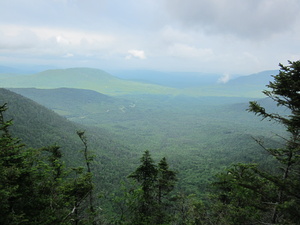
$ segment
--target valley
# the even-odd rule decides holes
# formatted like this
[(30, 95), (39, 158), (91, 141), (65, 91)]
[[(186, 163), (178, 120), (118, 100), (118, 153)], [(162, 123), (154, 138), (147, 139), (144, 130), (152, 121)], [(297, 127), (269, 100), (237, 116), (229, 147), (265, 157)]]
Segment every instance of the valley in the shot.
[[(90, 70), (77, 69), (72, 78), (71, 70), (61, 71), (61, 78), (58, 71), (42, 73), (30, 76), (28, 82), (36, 84), (36, 88), (10, 88), (11, 91), (21, 94), (50, 109), (69, 120), (82, 125), (105, 130), (137, 156), (147, 149), (152, 152), (154, 158), (167, 157), (181, 177), (180, 186), (186, 188), (190, 192), (203, 194), (214, 174), (233, 163), (238, 162), (263, 162), (267, 160), (262, 151), (253, 138), (262, 138), (273, 147), (276, 136), (282, 130), (279, 126), (258, 120), (254, 115), (247, 112), (248, 102), (256, 99), (257, 94), (250, 96), (245, 91), (250, 82), (232, 81), (234, 86), (240, 85), (240, 89), (236, 88), (234, 95), (247, 95), (247, 97), (237, 97), (218, 93), (225, 92), (227, 88), (232, 88), (232, 85), (220, 87), (220, 83), (210, 90), (219, 90), (214, 94), (220, 96), (198, 96), (200, 92), (209, 87), (203, 86), (199, 87), (198, 93), (195, 97), (188, 94), (175, 94), (186, 90), (186, 88), (177, 90), (171, 94), (165, 95), (163, 87), (158, 94), (144, 88), (144, 93), (137, 94), (135, 90), (137, 83), (132, 86), (131, 81), (121, 81), (131, 86), (130, 90), (127, 94), (110, 95), (105, 91), (101, 93), (97, 91), (102, 87), (108, 85), (111, 89), (111, 93), (120, 86), (119, 79), (106, 74), (101, 71), (94, 73)], [(71, 80), (68, 85), (72, 88), (59, 88), (61, 80)], [(257, 82), (258, 75), (254, 75), (252, 85), (257, 84), (256, 90), (263, 85)], [(91, 87), (100, 87), (91, 89), (78, 89), (78, 86)], [(45, 76), (53, 80), (49, 85)], [(23, 86), (30, 85), (22, 81)], [(89, 71), (85, 76), (81, 77), (86, 71)], [(141, 87), (149, 84), (141, 83)], [(21, 81), (14, 86), (20, 86)], [(111, 81), (116, 81), (110, 87)], [(63, 81), (61, 86), (66, 86)], [(88, 77), (94, 77), (90, 81)], [(194, 86), (189, 90), (195, 90)], [(37, 87), (48, 87), (42, 89)], [(11, 77), (14, 82), (15, 77)]]
[[(91, 148), (95, 155), (95, 181), (97, 185), (97, 190), (105, 196), (100, 203), (110, 207), (112, 193), (119, 193), (120, 185), (137, 165), (140, 157), (144, 151), (149, 150), (157, 162), (161, 157), (166, 157), (172, 169), (178, 173), (178, 184), (176, 190), (186, 195), (193, 194), (205, 198), (211, 188), (211, 184), (215, 179), (215, 175), (223, 171), (231, 165), (237, 163), (258, 163), (270, 170), (273, 160), (254, 140), (263, 140), (266, 147), (279, 147), (282, 140), (278, 135), (284, 136), (283, 128), (277, 124), (261, 121), (254, 115), (247, 111), (249, 101), (257, 100), (272, 110), (277, 110), (277, 106), (266, 99), (256, 97), (260, 95), (254, 91), (264, 85), (259, 83), (249, 92), (249, 82), (235, 81), (227, 86), (218, 84), (212, 87), (203, 86), (198, 88), (196, 95), (191, 95), (195, 87), (179, 89), (158, 86), (142, 83), (140, 88), (135, 89), (139, 83), (124, 80), (127, 92), (123, 93), (115, 91), (122, 86), (117, 79), (98, 71), (94, 74), (89, 70), (78, 69), (73, 78), (70, 70), (66, 75), (61, 71), (60, 78), (56, 70), (54, 74), (55, 80), (49, 72), (28, 76), (27, 84), (24, 80), (16, 82), (17, 76), (12, 76), (9, 80), (6, 76), (0, 80), (10, 91), (35, 101), (29, 104), (27, 99), (19, 99), (17, 103), (11, 102), (8, 92), (2, 96), (1, 103), (7, 102), (12, 105), (11, 110), (15, 112), (20, 112), (20, 106), (25, 114), (15, 115), (16, 134), (30, 146), (36, 147), (38, 142), (45, 144), (55, 143), (62, 146), (66, 153), (65, 157), (70, 165), (80, 163), (78, 151), (74, 152), (79, 144), (74, 135), (76, 130), (85, 130)], [(47, 124), (55, 119), (43, 121), (38, 120), (48, 118), (48, 113), (41, 111), (37, 117), (30, 119), (31, 123), (37, 125), (28, 125), (26, 117), (36, 114), (37, 112), (26, 114), (26, 107), (32, 108), (33, 103), (42, 105), (50, 110), (51, 117), (63, 118), (66, 122), (59, 122), (51, 128), (55, 134), (57, 129), (69, 128), (60, 132), (48, 139), (49, 135), (43, 136), (49, 129)], [(19, 123), (24, 127), (35, 127), (29, 136), (23, 135)], [(216, 90), (215, 95), (209, 96), (209, 91), (202, 95), (203, 90)], [(226, 94), (226, 90), (238, 85), (231, 93)], [(70, 80), (68, 87), (65, 82), (60, 85), (61, 80)], [(44, 76), (48, 76), (53, 82), (49, 83)], [(89, 72), (86, 76), (80, 77), (85, 71)], [(151, 89), (144, 89), (147, 85)], [(44, 127), (46, 131), (39, 131)], [(27, 76), (22, 76), (25, 81)], [(18, 118), (23, 118), (21, 123)], [(139, 89), (144, 91), (139, 93)]]

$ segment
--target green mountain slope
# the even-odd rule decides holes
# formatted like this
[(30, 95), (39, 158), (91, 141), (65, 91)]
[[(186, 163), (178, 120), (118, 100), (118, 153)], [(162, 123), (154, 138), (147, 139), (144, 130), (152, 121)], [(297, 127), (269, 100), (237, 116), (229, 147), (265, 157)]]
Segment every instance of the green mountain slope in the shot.
[[(40, 105), (31, 100), (19, 95), (5, 89), (0, 89), (0, 105), (7, 103), (9, 109), (6, 114), (6, 119), (13, 119), (14, 123), (13, 130), (14, 134), (23, 140), (28, 146), (33, 147), (41, 147), (45, 145), (49, 145), (57, 143), (59, 145), (63, 145), (69, 149), (68, 143), (71, 143), (75, 141), (76, 145), (80, 143), (74, 140), (76, 139), (75, 132), (80, 126), (71, 123), (64, 118), (59, 116), (43, 106)], [(70, 145), (73, 147), (75, 145)]]
[[(8, 90), (0, 88), (0, 105), (7, 103), (9, 108), (5, 115), (6, 120), (13, 119), (14, 124), (12, 130), (13, 135), (19, 138), (29, 147), (33, 147), (38, 148), (55, 144), (61, 147), (64, 159), (69, 165), (73, 166), (84, 165), (84, 157), (82, 152), (83, 146), (76, 133), (77, 130), (85, 130), (88, 141), (89, 150), (95, 155), (94, 163), (92, 163), (93, 171), (95, 175), (95, 181), (99, 190), (110, 195), (110, 192), (119, 188), (119, 182), (131, 172), (136, 161), (138, 162), (139, 155), (134, 153), (127, 147), (121, 144), (115, 140), (112, 134), (105, 130), (100, 128), (89, 128), (83, 125), (76, 124), (71, 122), (48, 109), (40, 105), (29, 99)], [(126, 160), (126, 164), (122, 163)]]

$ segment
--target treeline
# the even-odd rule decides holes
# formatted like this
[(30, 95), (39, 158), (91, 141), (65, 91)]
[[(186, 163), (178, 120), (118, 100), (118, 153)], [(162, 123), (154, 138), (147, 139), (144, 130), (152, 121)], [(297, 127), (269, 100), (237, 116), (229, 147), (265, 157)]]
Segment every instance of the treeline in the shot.
[(0, 210), (0, 224), (7, 224), (137, 224), (170, 224), (174, 225), (185, 224), (230, 224), (234, 225), (247, 224), (300, 224), (300, 182), (299, 178), (300, 172), (300, 61), (290, 62), (288, 66), (280, 65), (279, 74), (274, 76), (274, 80), (267, 85), (269, 89), (263, 92), (279, 106), (285, 106), (287, 115), (281, 115), (270, 112), (256, 102), (251, 102), (248, 111), (252, 112), (267, 120), (274, 121), (283, 125), (287, 132), (287, 136), (281, 137), (284, 144), (279, 148), (266, 148), (262, 140), (255, 140), (273, 160), (272, 165), (266, 165), (238, 163), (231, 166), (221, 173), (217, 174), (212, 183), (209, 193), (201, 198), (195, 195), (188, 195), (182, 190), (176, 188), (180, 171), (176, 172), (170, 169), (166, 158), (162, 158), (157, 165), (153, 160), (149, 151), (145, 151), (140, 160), (140, 164), (125, 180), (120, 189), (111, 199), (113, 207), (109, 211), (101, 206), (93, 181), (93, 174), (91, 169), (93, 161), (87, 147), (87, 140), (83, 132), (78, 132), (79, 138), (82, 142), (82, 160), (86, 165), (79, 167), (67, 167), (63, 161), (59, 146), (44, 147), (39, 149), (28, 149), (17, 139), (13, 138), (9, 129), (13, 122), (4, 120), (6, 105), (0, 106), (0, 130), (1, 134), (0, 145), (0, 197), (1, 201)]

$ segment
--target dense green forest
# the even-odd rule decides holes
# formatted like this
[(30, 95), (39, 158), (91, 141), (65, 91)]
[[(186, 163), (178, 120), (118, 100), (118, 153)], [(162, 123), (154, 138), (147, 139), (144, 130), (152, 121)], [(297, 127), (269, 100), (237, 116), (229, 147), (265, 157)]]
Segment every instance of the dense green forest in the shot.
[[(246, 112), (248, 101), (254, 98), (202, 97), (170, 96), (158, 95), (128, 95), (116, 98), (88, 90), (60, 88), (48, 90), (42, 89), (10, 89), (42, 104), (74, 122), (91, 127), (105, 129), (117, 140), (127, 146), (131, 152), (140, 155), (145, 150), (150, 150), (156, 160), (162, 157), (167, 157), (171, 164), (176, 165), (176, 170), (180, 170), (178, 187), (183, 188), (188, 193), (205, 194), (206, 188), (214, 174), (234, 162), (264, 162), (270, 160), (253, 139), (254, 136), (258, 138), (263, 137), (265, 142), (269, 147), (276, 146), (280, 139), (273, 133), (283, 133), (279, 125), (260, 121), (253, 115)], [(261, 101), (271, 109), (275, 109), (276, 105), (264, 99)]]
[[(34, 148), (39, 149), (45, 147), (54, 145), (60, 147), (62, 154), (62, 158), (68, 167), (73, 167), (84, 166), (84, 158), (82, 152), (83, 146), (76, 132), (84, 130), (88, 138), (88, 145), (92, 155), (94, 156), (94, 163), (93, 168), (94, 176), (94, 180), (97, 184), (98, 194), (106, 197), (101, 199), (103, 205), (110, 201), (111, 194), (114, 190), (119, 189), (121, 179), (125, 177), (134, 169), (134, 165), (139, 162), (134, 161), (139, 157), (127, 147), (112, 138), (113, 135), (103, 129), (86, 127), (82, 125), (75, 124), (60, 116), (48, 109), (36, 103), (31, 100), (19, 95), (5, 89), (0, 89), (0, 105), (7, 103), (7, 109), (4, 114), (6, 120), (13, 120), (13, 124), (10, 128), (10, 132), (12, 136), (17, 137), (29, 148)], [(129, 163), (127, 164), (119, 163), (121, 159)]]
[[(280, 71), (269, 84), (264, 92), (266, 99), (255, 99), (251, 97), (220, 97), (149, 94), (129, 94), (118, 96), (108, 96), (95, 91), (69, 88), (49, 89), (0, 89), (1, 121), (1, 174), (2, 224), (297, 224), (299, 220), (299, 183), (297, 177), (299, 173), (299, 100), (300, 61), (296, 61), (286, 66), (280, 65)], [(254, 114), (261, 116), (264, 120), (260, 121)], [(34, 195), (28, 196), (29, 191)]]

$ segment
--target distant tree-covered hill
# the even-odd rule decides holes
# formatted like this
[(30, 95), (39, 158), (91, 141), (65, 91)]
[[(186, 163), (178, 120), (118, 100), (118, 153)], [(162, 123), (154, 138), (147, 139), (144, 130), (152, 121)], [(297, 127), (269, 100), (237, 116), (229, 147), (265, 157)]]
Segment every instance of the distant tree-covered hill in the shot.
[(18, 76), (14, 76), (7, 78), (0, 79), (1, 87), (12, 88), (24, 88), (24, 87), (28, 88), (32, 87), (41, 88), (57, 88), (64, 87), (73, 88), (88, 89), (97, 91), (101, 93), (113, 95), (120, 95), (124, 94), (133, 93), (171, 94), (176, 94), (176, 89), (171, 88), (157, 85), (141, 83), (132, 81), (128, 81), (117, 78), (109, 74), (104, 71), (98, 69), (84, 68), (72, 68), (68, 69), (47, 70), (36, 74), (25, 76), (26, 75)]
[[(175, 73), (166, 74), (160, 77), (155, 74), (151, 78), (151, 74), (140, 74), (140, 79), (130, 80), (120, 79), (102, 70), (89, 68), (71, 68), (69, 69), (64, 69), (48, 70), (38, 73), (30, 75), (0, 74), (0, 87), (9, 88), (35, 88), (50, 89), (68, 87), (66, 88), (86, 89), (93, 90), (103, 94), (117, 96), (124, 95), (143, 94), (170, 95), (175, 96), (179, 95), (192, 96), (218, 96), (241, 97), (262, 97), (261, 91), (265, 86), (267, 81), (271, 79), (271, 75), (276, 73), (276, 71), (267, 71), (247, 76), (239, 77), (224, 84), (213, 82), (206, 82), (210, 79), (216, 79), (216, 75), (207, 76), (202, 76), (195, 74), (179, 75)], [(148, 78), (143, 81), (143, 77)]]

